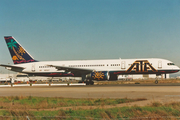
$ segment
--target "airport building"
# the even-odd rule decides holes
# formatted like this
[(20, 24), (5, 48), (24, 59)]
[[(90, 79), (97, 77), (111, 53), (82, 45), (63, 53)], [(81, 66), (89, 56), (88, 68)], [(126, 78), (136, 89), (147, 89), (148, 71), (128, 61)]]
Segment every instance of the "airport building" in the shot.
[(140, 74), (136, 75), (138, 74), (134, 75), (120, 75), (118, 76), (118, 80), (124, 79), (128, 80), (129, 78), (129, 80), (134, 79), (156, 79), (154, 78), (162, 79), (166, 79), (164, 78), (169, 79), (170, 78), (168, 73), (167, 75), (166, 73), (166, 77), (163, 73), (161, 76), (156, 76), (156, 74), (142, 74), (144, 75)]

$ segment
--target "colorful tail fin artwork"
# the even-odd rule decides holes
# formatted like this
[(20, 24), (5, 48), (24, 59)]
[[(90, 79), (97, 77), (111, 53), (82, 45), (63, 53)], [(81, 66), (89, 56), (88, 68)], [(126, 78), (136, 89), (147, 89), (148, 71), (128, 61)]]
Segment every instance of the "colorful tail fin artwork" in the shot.
[(6, 36), (4, 37), (7, 44), (7, 46), (11, 55), (12, 59), (15, 65), (16, 64), (26, 63), (33, 62), (37, 62), (20, 44), (11, 36)]

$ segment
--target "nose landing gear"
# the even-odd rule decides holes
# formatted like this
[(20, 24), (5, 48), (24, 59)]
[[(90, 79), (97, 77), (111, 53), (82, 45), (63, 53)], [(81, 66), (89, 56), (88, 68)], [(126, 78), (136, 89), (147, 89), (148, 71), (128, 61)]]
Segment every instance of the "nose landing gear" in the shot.
[(158, 84), (158, 80), (155, 80), (155, 84)]

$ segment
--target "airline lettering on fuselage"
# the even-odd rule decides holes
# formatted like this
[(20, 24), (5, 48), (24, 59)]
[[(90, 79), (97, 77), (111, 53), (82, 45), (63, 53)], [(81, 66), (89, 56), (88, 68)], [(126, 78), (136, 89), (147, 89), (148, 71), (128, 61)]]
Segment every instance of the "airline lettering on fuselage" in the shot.
[(148, 60), (138, 60), (136, 61), (128, 68), (126, 72), (130, 72), (135, 70), (135, 72), (138, 72), (136, 73), (141, 72), (148, 72), (148, 70), (152, 70), (152, 72), (157, 72), (157, 70), (150, 64)]

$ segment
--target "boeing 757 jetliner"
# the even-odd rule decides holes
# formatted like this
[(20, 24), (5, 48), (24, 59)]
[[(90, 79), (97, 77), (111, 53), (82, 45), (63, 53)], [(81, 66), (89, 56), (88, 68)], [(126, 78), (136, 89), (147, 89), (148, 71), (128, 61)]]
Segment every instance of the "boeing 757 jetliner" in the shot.
[(59, 77), (82, 77), (82, 82), (84, 82), (87, 84), (94, 84), (93, 80), (101, 81), (102, 80), (109, 80), (107, 81), (117, 80), (117, 76), (119, 75), (132, 74), (154, 74), (158, 75), (178, 72), (180, 69), (172, 62), (168, 60), (164, 59), (154, 58), (132, 59), (120, 59), (98, 60), (87, 60), (65, 61), (39, 61), (34, 59), (12, 36), (8, 36), (4, 37), (11, 55), (14, 65), (10, 65), (0, 64), (0, 66), (2, 66), (9, 70), (17, 72), (25, 73), (31, 75), (38, 76)]

